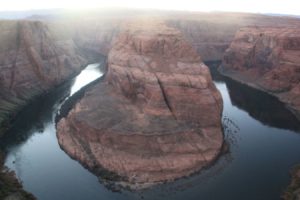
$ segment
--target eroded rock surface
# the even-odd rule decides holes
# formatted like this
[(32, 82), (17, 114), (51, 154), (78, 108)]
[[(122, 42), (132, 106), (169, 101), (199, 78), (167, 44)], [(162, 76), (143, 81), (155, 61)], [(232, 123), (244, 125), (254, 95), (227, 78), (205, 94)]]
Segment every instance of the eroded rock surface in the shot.
[(60, 120), (57, 126), (57, 134), (60, 145), (68, 154), (96, 173), (103, 168), (120, 176), (128, 183), (139, 183), (143, 184), (167, 181), (186, 176), (212, 163), (220, 153), (223, 142), (223, 135), (221, 127), (222, 98), (213, 83), (208, 69), (202, 62), (200, 58), (190, 45), (184, 40), (180, 32), (159, 22), (145, 23), (141, 22), (128, 25), (128, 29), (119, 35), (108, 55), (108, 71), (104, 81), (97, 84), (88, 90), (82, 98), (69, 113), (67, 117)]
[(248, 27), (240, 30), (236, 35), (234, 40), (225, 54), (224, 57), (221, 71), (225, 74), (239, 81), (246, 83), (251, 86), (268, 92), (277, 97), (286, 104), (289, 109), (295, 113), (298, 118), (300, 117), (300, 28), (284, 27), (277, 28), (267, 27)]
[(30, 21), (1, 21), (0, 24), (1, 29), (0, 38), (0, 98), (0, 128), (2, 125), (3, 121), (14, 117), (14, 114), (33, 97), (46, 91), (62, 82), (71, 76), (76, 74), (86, 62), (80, 55), (71, 39), (67, 40), (54, 40), (51, 35), (47, 26), (40, 22)]

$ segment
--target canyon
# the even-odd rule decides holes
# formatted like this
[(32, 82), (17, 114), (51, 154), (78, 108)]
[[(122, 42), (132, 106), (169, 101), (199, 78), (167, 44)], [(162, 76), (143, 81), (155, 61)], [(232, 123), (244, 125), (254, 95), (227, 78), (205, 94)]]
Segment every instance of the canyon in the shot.
[[(115, 39), (122, 30), (126, 30), (128, 23), (134, 19), (140, 18), (145, 19), (145, 24), (153, 19), (163, 20), (166, 25), (181, 31), (184, 37), (197, 51), (203, 61), (217, 60), (221, 60), (225, 51), (233, 40), (236, 32), (239, 28), (251, 25), (276, 27), (282, 24), (287, 24), (287, 26), (300, 26), (299, 20), (287, 17), (276, 17), (261, 15), (237, 13), (224, 13), (220, 12), (212, 13), (193, 13), (179, 12), (147, 11), (142, 12), (136, 11), (110, 12), (106, 12), (100, 13), (95, 11), (90, 13), (87, 18), (86, 13), (63, 15), (59, 15), (55, 17), (48, 17), (36, 16), (32, 17), (27, 20), (1, 20), (1, 26), (2, 30), (1, 37), (1, 74), (0, 72), (1, 90), (0, 123), (2, 124), (0, 134), (4, 132), (15, 117), (18, 111), (33, 98), (48, 91), (52, 88), (78, 73), (83, 66), (96, 60), (99, 55), (108, 55), (110, 49)], [(117, 13), (119, 17), (114, 17)]]
[[(213, 82), (208, 67), (202, 62), (207, 61), (223, 60), (220, 72), (231, 78), (277, 97), (296, 116), (300, 119), (300, 76), (299, 55), (300, 20), (292, 17), (278, 17), (255, 14), (233, 13), (197, 13), (152, 11), (142, 12), (135, 11), (125, 12), (99, 13), (95, 12), (50, 18), (37, 16), (18, 21), (10, 20), (1, 21), (0, 48), (0, 137), (8, 129), (20, 110), (35, 98), (48, 92), (80, 72), (83, 66), (96, 61), (101, 56), (107, 56), (107, 71), (103, 80), (89, 86), (67, 114), (57, 122), (57, 136), (60, 147), (69, 155), (102, 179), (135, 189), (188, 176), (213, 164), (221, 154), (224, 146), (224, 137), (221, 119), (223, 108), (222, 97)], [(268, 124), (277, 127), (298, 130), (297, 122), (287, 110), (283, 115), (275, 115), (271, 117), (254, 110), (251, 114)], [(249, 99), (254, 102), (257, 100), (250, 95), (238, 100), (237, 89), (231, 89), (237, 93), (232, 96), (239, 107), (246, 107), (242, 102)], [(274, 120), (281, 121), (291, 119), (290, 123), (274, 124)], [(266, 107), (266, 114), (272, 108)], [(228, 85), (229, 89), (235, 87)]]

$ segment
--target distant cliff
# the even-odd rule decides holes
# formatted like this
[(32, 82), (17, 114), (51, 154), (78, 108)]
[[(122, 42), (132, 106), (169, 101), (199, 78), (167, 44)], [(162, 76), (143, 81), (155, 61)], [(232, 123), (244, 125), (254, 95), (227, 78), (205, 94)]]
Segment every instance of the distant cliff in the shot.
[(286, 104), (288, 108), (300, 118), (300, 28), (284, 27), (249, 27), (245, 28), (242, 28), (236, 35), (234, 40), (226, 51), (223, 61), (221, 71), (225, 74), (239, 81), (246, 83), (251, 86), (265, 91), (277, 97)]
[(192, 45), (197, 51), (203, 60), (205, 61), (222, 60), (225, 51), (229, 46), (233, 40), (236, 32), (242, 27), (254, 25), (259, 26), (268, 26), (277, 27), (283, 24), (287, 26), (300, 26), (300, 20), (295, 18), (287, 17), (276, 17), (258, 14), (242, 13), (233, 13), (215, 12), (210, 13), (183, 13), (166, 17), (167, 24), (181, 31), (184, 36)]

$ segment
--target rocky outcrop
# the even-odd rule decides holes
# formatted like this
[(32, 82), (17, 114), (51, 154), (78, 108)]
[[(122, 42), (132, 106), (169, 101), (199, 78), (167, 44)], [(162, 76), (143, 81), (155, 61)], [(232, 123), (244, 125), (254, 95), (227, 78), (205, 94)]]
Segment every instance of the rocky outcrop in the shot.
[(230, 46), (226, 51), (223, 61), (221, 71), (224, 74), (244, 83), (267, 92), (277, 97), (281, 101), (286, 104), (288, 108), (300, 118), (300, 47), (300, 28), (284, 27), (279, 28), (265, 27), (248, 27), (240, 30), (236, 35), (234, 40)]
[(60, 145), (68, 154), (86, 166), (97, 174), (104, 169), (120, 176), (127, 183), (151, 184), (171, 180), (185, 176), (197, 171), (213, 162), (220, 153), (223, 142), (223, 136), (221, 124), (222, 98), (213, 83), (208, 69), (194, 50), (183, 38), (179, 31), (165, 26), (163, 23), (147, 21), (146, 28), (143, 22), (127, 26), (128, 30), (121, 32), (108, 55), (108, 71), (104, 81), (97, 84), (88, 90), (83, 97), (69, 113), (67, 117), (60, 120), (57, 125), (57, 134)]
[(34, 21), (1, 21), (0, 24), (1, 29), (0, 38), (0, 98), (0, 127), (4, 127), (7, 120), (14, 118), (14, 114), (31, 99), (35, 96), (39, 95), (62, 82), (71, 76), (76, 74), (86, 62), (84, 58), (81, 57), (72, 40), (54, 40), (47, 26), (40, 22)]
[(289, 185), (285, 190), (283, 196), (282, 194), (282, 199), (287, 200), (299, 200), (300, 198), (300, 165), (295, 165), (291, 171), (291, 181)]

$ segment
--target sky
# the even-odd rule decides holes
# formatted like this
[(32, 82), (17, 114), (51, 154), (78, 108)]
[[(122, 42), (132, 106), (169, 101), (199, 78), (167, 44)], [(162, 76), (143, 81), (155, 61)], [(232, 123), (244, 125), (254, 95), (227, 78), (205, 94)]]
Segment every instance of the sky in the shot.
[(43, 9), (63, 8), (72, 9), (83, 9), (99, 7), (117, 7), (140, 8), (148, 8), (157, 9), (176, 10), (203, 11), (226, 11), (243, 12), (266, 13), (291, 14), (300, 15), (300, 0), (230, 0), (172, 0), (108, 0), (83, 0), (79, 1), (73, 0), (0, 0), (0, 11), (26, 10)]

